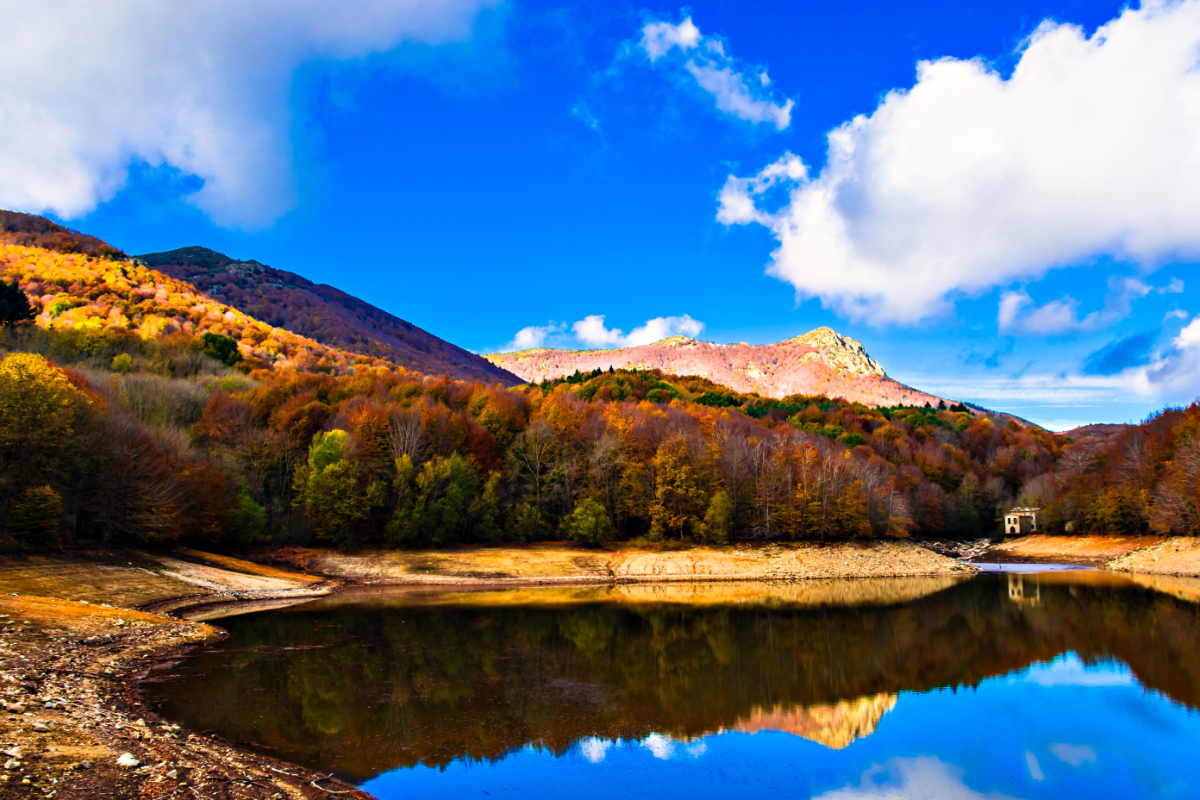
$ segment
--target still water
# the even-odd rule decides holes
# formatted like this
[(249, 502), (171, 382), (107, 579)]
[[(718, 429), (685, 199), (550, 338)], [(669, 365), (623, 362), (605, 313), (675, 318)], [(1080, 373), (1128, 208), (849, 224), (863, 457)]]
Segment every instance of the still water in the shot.
[(222, 619), (230, 638), (153, 672), (144, 693), (163, 714), (196, 730), (212, 731), (262, 752), (348, 779), (380, 798), (759, 798), (850, 800), (917, 798), (1197, 798), (1200, 789), (1200, 581), (1161, 579), (1157, 588), (1103, 573), (1087, 571), (952, 578), (813, 582), (783, 585), (635, 586), (439, 594), (392, 589), (353, 590), (298, 606)]

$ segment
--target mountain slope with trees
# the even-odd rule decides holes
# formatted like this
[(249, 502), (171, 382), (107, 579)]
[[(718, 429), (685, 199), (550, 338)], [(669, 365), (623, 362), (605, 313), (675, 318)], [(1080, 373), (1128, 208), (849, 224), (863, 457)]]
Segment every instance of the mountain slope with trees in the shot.
[(239, 261), (203, 247), (187, 247), (175, 250), (138, 256), (138, 260), (165, 274), (193, 285), (210, 298), (237, 308), (258, 319), (330, 346), (388, 361), (411, 370), (431, 375), (447, 375), (462, 379), (493, 380), (509, 386), (522, 382), (520, 378), (475, 354), (443, 340), (411, 324), (331, 286), (314, 283), (298, 275), (261, 264), (256, 261)]

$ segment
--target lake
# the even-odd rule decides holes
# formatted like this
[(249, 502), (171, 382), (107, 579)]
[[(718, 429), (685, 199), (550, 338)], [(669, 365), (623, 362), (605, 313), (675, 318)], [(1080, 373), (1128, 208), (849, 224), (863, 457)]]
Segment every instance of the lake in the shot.
[(444, 593), (390, 587), (347, 590), (309, 603), (221, 619), (229, 638), (152, 671), (143, 694), (161, 714), (194, 730), (214, 732), (255, 750), (340, 777), (384, 798), (779, 798), (850, 800), (917, 798), (1200, 798), (1200, 713), (1200, 627), (1200, 581), (1166, 579), (1158, 591), (1125, 577), (1090, 570), (935, 578), (754, 584), (588, 587)]

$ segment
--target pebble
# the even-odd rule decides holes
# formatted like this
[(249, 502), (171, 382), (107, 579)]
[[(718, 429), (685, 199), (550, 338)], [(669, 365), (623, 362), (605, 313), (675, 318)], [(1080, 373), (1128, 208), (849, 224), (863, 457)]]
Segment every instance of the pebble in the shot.
[(133, 768), (140, 765), (140, 761), (130, 753), (126, 752), (117, 759), (117, 765), (124, 768)]
[(49, 732), (50, 730), (49, 726), (44, 723), (40, 722), (36, 722), (32, 725), (32, 729), (36, 732)]
[(4, 764), (4, 768), (8, 770), (18, 770), (21, 766), (21, 762), (16, 759), (11, 759)]

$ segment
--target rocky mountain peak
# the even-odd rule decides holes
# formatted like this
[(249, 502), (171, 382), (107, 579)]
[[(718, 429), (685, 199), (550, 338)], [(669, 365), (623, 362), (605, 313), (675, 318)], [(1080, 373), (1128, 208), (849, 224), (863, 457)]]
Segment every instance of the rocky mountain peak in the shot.
[(788, 343), (801, 345), (819, 351), (820, 355), (810, 354), (801, 357), (801, 361), (818, 359), (834, 369), (860, 375), (876, 374), (882, 377), (886, 375), (882, 366), (870, 357), (862, 343), (850, 337), (844, 336), (828, 327), (821, 327), (786, 341)]

